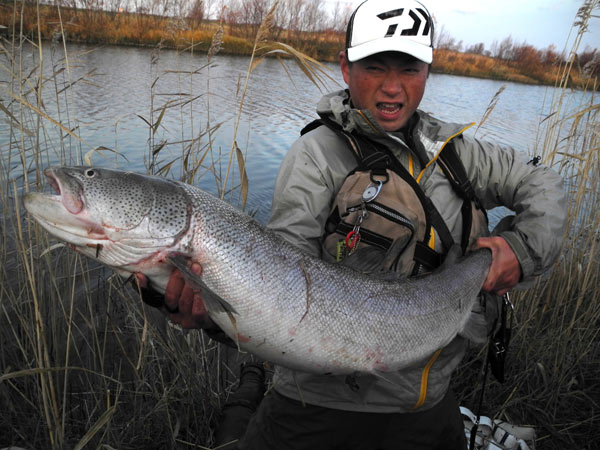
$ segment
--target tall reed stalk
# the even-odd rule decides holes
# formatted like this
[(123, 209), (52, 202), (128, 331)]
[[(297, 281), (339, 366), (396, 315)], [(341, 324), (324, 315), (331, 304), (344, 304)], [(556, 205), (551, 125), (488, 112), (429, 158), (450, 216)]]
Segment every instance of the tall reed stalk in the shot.
[[(22, 192), (45, 189), (42, 170), (52, 161), (73, 165), (90, 159), (96, 150), (79, 138), (70, 67), (74, 56), (67, 54), (61, 20), (49, 55), (42, 48), (40, 27), (33, 42), (26, 37), (22, 21), (25, 2), (15, 2), (11, 37), (0, 46), (1, 67), (10, 82), (1, 87), (0, 113), (9, 124), (10, 144), (0, 152), (0, 447), (15, 445), (27, 448), (74, 449), (204, 448), (210, 444), (220, 403), (234, 380), (237, 360), (198, 332), (183, 332), (168, 326), (160, 313), (143, 305), (136, 290), (106, 270), (49, 241), (48, 236), (25, 217), (19, 201)], [(564, 237), (564, 249), (550, 277), (539, 281), (533, 289), (513, 296), (517, 307), (517, 324), (509, 356), (509, 380), (503, 385), (490, 383), (484, 412), (514, 422), (536, 425), (539, 449), (592, 448), (600, 439), (599, 399), (600, 395), (600, 270), (600, 145), (596, 80), (587, 80), (586, 104), (572, 105), (567, 87), (581, 37), (598, 10), (598, 0), (586, 0), (578, 15), (571, 57), (561, 70), (548, 115), (541, 123), (536, 154), (562, 174), (569, 194), (569, 231)], [(214, 175), (221, 196), (233, 199), (236, 191), (243, 204), (249, 183), (244, 171), (246, 154), (237, 145), (236, 131), (223, 169), (219, 152), (211, 144), (220, 124), (207, 123), (194, 126), (191, 138), (169, 143), (157, 137), (166, 113), (175, 109), (197, 124), (190, 105), (204, 94), (195, 94), (191, 92), (161, 104), (156, 102), (145, 120), (150, 141), (146, 158), (148, 171), (174, 177), (173, 167), (182, 167), (177, 177), (191, 183), (205, 172)], [(247, 75), (240, 91), (236, 130), (242, 114), (249, 76), (266, 55), (292, 60), (318, 85), (325, 76), (318, 63), (283, 43), (268, 41), (270, 22), (266, 20), (255, 39)], [(475, 403), (479, 378), (473, 368), (481, 359), (471, 359), (457, 378), (456, 387), (465, 402)], [(184, 83), (200, 70), (208, 69), (223, 38), (216, 34), (206, 66), (176, 70)], [(154, 90), (166, 71), (158, 70), (159, 52), (152, 69)], [(58, 106), (52, 114), (43, 100), (51, 96)], [(178, 156), (170, 159), (167, 149), (177, 146)], [(183, 46), (192, 55), (195, 45), (193, 41)]]
[[(503, 386), (493, 381), (487, 389), (485, 413), (513, 422), (536, 426), (538, 449), (593, 449), (600, 440), (600, 378), (600, 269), (600, 144), (600, 104), (595, 93), (598, 79), (586, 79), (582, 87), (588, 94), (577, 97), (583, 99), (581, 104), (574, 104), (568, 84), (582, 37), (599, 9), (599, 0), (585, 0), (577, 15), (568, 61), (560, 67), (557, 88), (552, 91), (548, 114), (541, 122), (538, 134), (538, 144), (533, 156), (539, 156), (544, 164), (551, 166), (563, 176), (568, 196), (569, 225), (563, 240), (562, 252), (549, 277), (540, 279), (532, 289), (512, 295), (516, 306), (516, 324), (508, 358), (508, 380)], [(477, 373), (470, 369), (482, 359), (470, 359), (456, 379), (456, 387), (465, 401), (476, 404), (478, 390), (472, 388), (480, 383)]]
[[(62, 19), (56, 26), (54, 41), (42, 43), (40, 30), (47, 25), (38, 21), (35, 41), (28, 39), (22, 21), (25, 2), (15, 2), (11, 39), (0, 42), (0, 68), (9, 82), (1, 87), (0, 113), (10, 124), (10, 145), (0, 150), (0, 336), (0, 448), (13, 445), (54, 450), (91, 448), (148, 449), (204, 448), (210, 444), (220, 403), (235, 381), (240, 360), (197, 331), (187, 332), (169, 326), (161, 313), (142, 304), (137, 290), (105, 269), (62, 246), (53, 244), (48, 235), (26, 217), (19, 201), (23, 191), (47, 189), (42, 171), (50, 164), (87, 164), (110, 151), (115, 154), (115, 165), (123, 161), (117, 149), (94, 148), (79, 137), (79, 125), (73, 105), (75, 83), (93, 81), (94, 70), (73, 81), (71, 68), (78, 56), (67, 53)], [(148, 151), (143, 155), (147, 171), (193, 183), (204, 174), (213, 174), (220, 193), (239, 191), (244, 198), (248, 188), (243, 155), (235, 143), (239, 174), (235, 183), (231, 164), (222, 170), (219, 150), (213, 149), (213, 139), (221, 124), (201, 123), (193, 116), (192, 104), (206, 94), (192, 92), (194, 76), (208, 69), (224, 40), (222, 30), (214, 35), (207, 63), (193, 68), (195, 41), (182, 43), (181, 59), (190, 62), (187, 68), (162, 69), (160, 44), (150, 58), (152, 104), (148, 114), (140, 117), (140, 125), (148, 128)], [(160, 135), (167, 114), (175, 111), (193, 125), (191, 137), (180, 131), (180, 138), (171, 143)], [(315, 81), (322, 66), (293, 49), (280, 47), (280, 56), (291, 55)], [(163, 103), (157, 95), (164, 76), (179, 76), (181, 92)], [(256, 54), (247, 76), (268, 51), (273, 51), (278, 44), (266, 42), (264, 34), (253, 42)], [(185, 36), (185, 30), (174, 30), (186, 25), (174, 19), (172, 29)], [(237, 123), (241, 120), (245, 95), (240, 96)], [(262, 24), (261, 33), (267, 33), (268, 25)]]

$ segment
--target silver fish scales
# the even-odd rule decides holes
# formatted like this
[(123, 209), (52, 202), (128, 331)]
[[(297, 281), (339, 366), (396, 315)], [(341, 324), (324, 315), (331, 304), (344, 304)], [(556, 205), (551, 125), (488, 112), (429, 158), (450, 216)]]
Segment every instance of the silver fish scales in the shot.
[(486, 250), (477, 251), (464, 258), (447, 263), (433, 274), (414, 279), (391, 280), (363, 274), (338, 264), (330, 264), (301, 251), (232, 206), (193, 186), (163, 178), (110, 169), (86, 167), (57, 167), (44, 171), (50, 184), (59, 194), (29, 193), (24, 196), (24, 207), (48, 232), (71, 245), (78, 251), (105, 264), (126, 277), (134, 272), (144, 273), (156, 289), (163, 292), (175, 264), (185, 270), (185, 259), (192, 258), (203, 266), (202, 277), (186, 274), (190, 282), (201, 287), (210, 316), (241, 348), (273, 363), (308, 372), (341, 374), (362, 373), (381, 373), (397, 370), (429, 357), (463, 330), (491, 264), (491, 253)]

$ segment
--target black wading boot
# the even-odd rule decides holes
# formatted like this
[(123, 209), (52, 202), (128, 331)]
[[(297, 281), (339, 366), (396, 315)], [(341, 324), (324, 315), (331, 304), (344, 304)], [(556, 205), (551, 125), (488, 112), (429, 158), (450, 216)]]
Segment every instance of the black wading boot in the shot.
[(251, 417), (264, 397), (265, 389), (265, 372), (262, 364), (254, 363), (245, 363), (241, 365), (239, 383), (237, 388), (228, 398), (221, 411), (216, 437), (215, 448), (222, 450), (234, 450), (238, 441), (244, 434)]

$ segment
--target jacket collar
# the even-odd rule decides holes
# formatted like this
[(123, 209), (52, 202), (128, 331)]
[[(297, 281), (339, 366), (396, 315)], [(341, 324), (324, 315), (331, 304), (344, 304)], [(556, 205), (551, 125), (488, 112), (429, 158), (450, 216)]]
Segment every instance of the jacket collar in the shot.
[[(324, 95), (317, 105), (317, 113), (321, 116), (326, 116), (340, 125), (345, 131), (350, 132), (354, 131), (367, 136), (375, 140), (387, 140), (392, 135), (405, 141), (401, 131), (389, 133), (382, 129), (367, 110), (359, 110), (352, 107), (348, 90), (341, 90)], [(433, 141), (444, 141), (464, 128), (465, 124), (448, 123), (441, 121), (418, 109), (414, 116), (410, 119), (409, 128), (414, 133), (419, 132)]]

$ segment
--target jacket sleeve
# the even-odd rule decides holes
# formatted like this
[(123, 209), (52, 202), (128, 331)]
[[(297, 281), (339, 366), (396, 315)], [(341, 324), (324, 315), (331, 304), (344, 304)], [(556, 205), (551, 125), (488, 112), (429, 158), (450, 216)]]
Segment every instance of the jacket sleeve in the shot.
[(316, 256), (321, 257), (321, 239), (334, 197), (346, 175), (352, 168), (352, 160), (348, 160), (348, 152), (340, 142), (340, 138), (325, 127), (320, 127), (303, 136), (294, 143), (284, 158), (276, 179), (270, 219), (268, 223), (268, 227), (292, 244)]
[(487, 210), (502, 205), (516, 213), (509, 230), (499, 233), (506, 240), (514, 251), (521, 266), (523, 276), (522, 281), (526, 281), (550, 268), (558, 256), (567, 224), (567, 199), (562, 179), (555, 171), (543, 166), (536, 166), (527, 162), (527, 158), (512, 148), (501, 146), (466, 137), (456, 141), (456, 146), (478, 197)]

